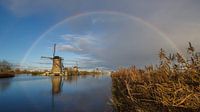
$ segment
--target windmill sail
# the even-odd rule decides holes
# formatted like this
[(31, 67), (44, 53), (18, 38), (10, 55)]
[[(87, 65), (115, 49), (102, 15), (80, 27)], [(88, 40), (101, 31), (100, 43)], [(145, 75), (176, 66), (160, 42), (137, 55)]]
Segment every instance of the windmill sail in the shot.
[(54, 44), (53, 54), (53, 58), (55, 56), (56, 48), (56, 44)]

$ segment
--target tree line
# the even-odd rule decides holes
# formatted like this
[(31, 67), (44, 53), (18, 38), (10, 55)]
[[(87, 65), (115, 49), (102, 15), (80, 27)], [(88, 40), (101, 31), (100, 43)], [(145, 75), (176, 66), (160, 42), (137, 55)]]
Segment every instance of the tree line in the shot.
[(13, 69), (13, 65), (9, 62), (5, 60), (0, 60), (0, 72), (4, 72), (11, 71)]

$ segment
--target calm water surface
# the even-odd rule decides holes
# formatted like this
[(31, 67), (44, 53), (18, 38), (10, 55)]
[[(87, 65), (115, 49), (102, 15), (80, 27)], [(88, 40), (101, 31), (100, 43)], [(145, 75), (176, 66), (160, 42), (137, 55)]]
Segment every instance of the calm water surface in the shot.
[(113, 111), (109, 103), (111, 96), (111, 80), (110, 76), (84, 76), (58, 77), (60, 76), (54, 77), (33, 76), (27, 75), (22, 75), (12, 78), (0, 79), (0, 112), (14, 112), (12, 111), (22, 112), (76, 112), (74, 111), (81, 112), (106, 112)]

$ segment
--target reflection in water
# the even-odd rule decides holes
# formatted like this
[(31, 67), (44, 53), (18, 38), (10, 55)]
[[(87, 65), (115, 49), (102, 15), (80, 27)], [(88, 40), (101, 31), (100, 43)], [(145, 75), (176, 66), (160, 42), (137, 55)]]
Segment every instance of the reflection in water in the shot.
[(63, 81), (67, 82), (71, 83), (78, 80), (78, 76), (76, 75), (74, 76), (53, 76), (51, 77), (52, 89), (52, 110), (53, 112), (57, 110), (56, 109), (55, 107), (56, 105), (55, 102), (56, 104), (55, 100), (56, 96), (57, 96), (61, 93), (63, 85), (64, 82)]
[(8, 87), (9, 89), (9, 87), (11, 84), (11, 80), (12, 79), (8, 78), (3, 79), (7, 81), (2, 81), (2, 83), (0, 78), (0, 92), (2, 92), (6, 90)]
[(52, 87), (52, 94), (54, 95), (59, 94), (62, 90), (63, 83), (64, 81), (68, 83), (71, 83), (76, 81), (77, 83), (78, 77), (77, 75), (74, 76), (53, 76), (51, 77)]
[(67, 83), (71, 83), (74, 82), (78, 80), (78, 75), (73, 75), (75, 76), (64, 76), (64, 81), (69, 82)]
[(54, 99), (55, 95), (57, 95), (61, 92), (63, 83), (62, 80), (62, 76), (53, 76), (51, 77), (52, 87), (52, 111), (54, 112), (55, 110), (55, 97)]
[(59, 94), (61, 91), (63, 83), (62, 82), (62, 76), (54, 76), (50, 77), (52, 78), (51, 82), (52, 80), (52, 94), (54, 95), (55, 94)]
[(21, 75), (8, 80), (6, 79), (0, 79), (0, 85), (3, 91), (0, 90), (0, 112), (15, 112), (13, 111), (24, 112), (74, 112), (78, 111), (85, 112), (104, 112), (104, 111), (108, 112), (112, 110), (112, 109), (108, 103), (111, 97), (111, 78), (108, 76), (100, 76), (98, 77), (89, 75), (85, 76), (62, 76), (64, 77), (59, 76), (49, 77), (37, 76), (25, 75)]

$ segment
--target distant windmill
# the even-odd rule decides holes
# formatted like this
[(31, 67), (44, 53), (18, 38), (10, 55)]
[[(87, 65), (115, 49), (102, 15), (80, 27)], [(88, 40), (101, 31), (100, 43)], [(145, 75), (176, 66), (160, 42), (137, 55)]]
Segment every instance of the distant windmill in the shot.
[(53, 55), (53, 57), (49, 57), (41, 56), (41, 58), (49, 59), (53, 61), (51, 72), (53, 75), (61, 75), (63, 71), (63, 63), (62, 62), (63, 58), (59, 56), (55, 56), (56, 50), (56, 44), (54, 44)]
[(73, 71), (76, 72), (78, 72), (78, 67), (79, 69), (78, 64), (78, 62), (76, 60), (76, 64), (73, 68)]

